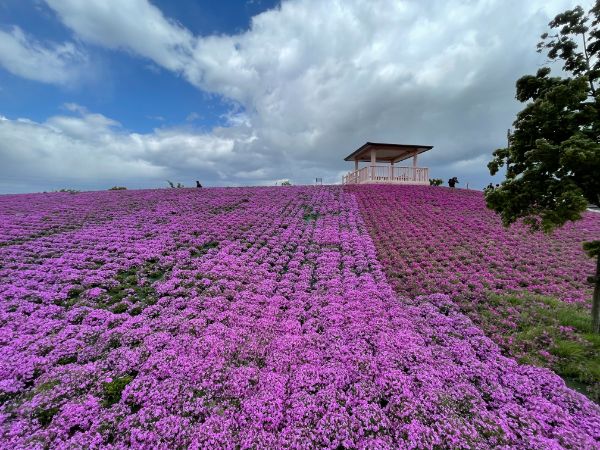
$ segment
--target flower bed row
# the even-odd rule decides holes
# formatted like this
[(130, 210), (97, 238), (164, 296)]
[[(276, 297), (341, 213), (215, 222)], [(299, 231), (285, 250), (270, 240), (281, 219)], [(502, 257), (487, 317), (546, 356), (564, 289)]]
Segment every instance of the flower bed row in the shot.
[(595, 271), (594, 261), (585, 254), (581, 246), (584, 241), (596, 239), (600, 236), (600, 215), (588, 212), (580, 222), (569, 223), (549, 236), (542, 233), (532, 233), (524, 226), (517, 224), (508, 229), (503, 228), (497, 214), (487, 208), (481, 192), (456, 189), (409, 186), (371, 185), (353, 188), (364, 217), (390, 281), (399, 293), (410, 296), (434, 293), (444, 293), (456, 298), (478, 299), (487, 294), (526, 291), (531, 293), (552, 296), (568, 302), (587, 302), (591, 296), (591, 287), (585, 280)]
[(71, 210), (49, 235), (42, 220), (32, 220), (31, 227), (0, 248), (0, 444), (16, 448), (74, 447), (93, 448), (280, 448), (497, 448), (594, 448), (600, 441), (600, 410), (547, 370), (523, 366), (508, 358), (443, 295), (399, 301), (386, 279), (353, 194), (336, 187), (299, 188), (294, 187), (114, 192), (61, 195), (4, 197), (0, 206), (0, 230), (16, 228), (10, 217), (29, 214), (27, 205), (36, 204), (36, 217), (44, 217), (52, 211)]
[(588, 212), (582, 221), (570, 224), (550, 235), (532, 232), (520, 225), (504, 228), (496, 214), (487, 209), (481, 192), (416, 186), (362, 186), (354, 189), (378, 252), (379, 258), (391, 283), (399, 294), (411, 296), (427, 293), (444, 293), (452, 296), (468, 316), (509, 355), (521, 362), (549, 367), (595, 401), (600, 401), (600, 339), (591, 332), (590, 307), (591, 287), (585, 280), (594, 270), (594, 261), (583, 253), (582, 242), (595, 239), (600, 235), (600, 215)]

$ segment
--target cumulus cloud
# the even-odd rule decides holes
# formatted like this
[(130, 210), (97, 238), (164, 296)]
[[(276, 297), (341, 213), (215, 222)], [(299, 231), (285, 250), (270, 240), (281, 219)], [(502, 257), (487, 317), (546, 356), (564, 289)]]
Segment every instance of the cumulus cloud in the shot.
[(107, 188), (114, 184), (127, 184), (131, 187), (163, 187), (167, 178), (189, 182), (194, 179), (215, 180), (215, 175), (221, 184), (256, 184), (258, 169), (262, 175), (269, 176), (268, 172), (260, 164), (261, 155), (253, 155), (249, 146), (254, 140), (250, 130), (218, 128), (208, 133), (198, 132), (190, 128), (162, 128), (143, 134), (127, 131), (116, 121), (101, 114), (90, 112), (80, 105), (68, 104), (64, 107), (73, 114), (53, 116), (41, 123), (25, 119), (10, 119), (0, 115), (0, 189), (23, 190), (50, 190), (65, 187)]
[[(445, 178), (456, 175), (480, 187), (489, 181), (485, 164), (494, 148), (504, 144), (506, 131), (520, 106), (514, 99), (514, 81), (523, 74), (534, 72), (543, 61), (535, 52), (535, 44), (552, 16), (572, 5), (570, 1), (518, 0), (432, 0), (419, 2), (383, 0), (290, 0), (253, 18), (249, 30), (235, 35), (196, 36), (146, 0), (45, 0), (62, 22), (84, 41), (114, 49), (124, 49), (180, 75), (201, 90), (222, 96), (234, 105), (226, 117), (227, 127), (196, 135), (185, 127), (156, 131), (150, 135), (127, 134), (116, 125), (84, 115), (76, 125), (73, 118), (53, 118), (35, 126), (66, 131), (79, 138), (99, 127), (119, 142), (136, 142), (140, 158), (165, 171), (185, 171), (189, 165), (206, 168), (205, 175), (217, 183), (268, 183), (286, 176), (297, 182), (309, 182), (320, 176), (327, 182), (338, 181), (345, 167), (342, 158), (367, 140), (435, 145), (434, 149), (421, 157), (421, 164), (431, 166), (431, 176)], [(214, 149), (212, 159), (197, 148)]]
[(16, 26), (8, 30), (0, 30), (0, 65), (10, 72), (21, 77), (45, 83), (64, 85), (75, 82), (79, 79), (87, 63), (87, 55), (70, 42), (42, 44)]
[(47, 4), (57, 13), (65, 25), (70, 28), (81, 38), (89, 42), (113, 49), (124, 49), (150, 59), (160, 66), (173, 71), (182, 71), (189, 60), (194, 39), (193, 34), (172, 19), (165, 18), (161, 11), (146, 0), (129, 0), (125, 1), (115, 0), (46, 0)]

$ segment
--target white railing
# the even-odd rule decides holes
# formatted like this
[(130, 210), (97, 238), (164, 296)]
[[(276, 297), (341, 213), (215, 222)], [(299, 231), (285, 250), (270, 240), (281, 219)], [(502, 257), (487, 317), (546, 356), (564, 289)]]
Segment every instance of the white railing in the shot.
[(367, 166), (355, 171), (350, 172), (343, 176), (343, 184), (381, 183), (406, 184), (429, 184), (429, 179), (428, 168), (414, 167), (390, 166)]

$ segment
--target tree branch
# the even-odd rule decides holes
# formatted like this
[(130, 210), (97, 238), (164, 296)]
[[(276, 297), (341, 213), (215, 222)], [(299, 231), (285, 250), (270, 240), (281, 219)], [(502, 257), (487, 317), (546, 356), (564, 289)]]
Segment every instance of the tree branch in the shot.
[(586, 62), (586, 67), (587, 77), (590, 85), (590, 89), (593, 97), (597, 96), (596, 95), (596, 92), (591, 73), (590, 62), (590, 58), (587, 49), (587, 44), (585, 32), (582, 32), (584, 57), (585, 57)]

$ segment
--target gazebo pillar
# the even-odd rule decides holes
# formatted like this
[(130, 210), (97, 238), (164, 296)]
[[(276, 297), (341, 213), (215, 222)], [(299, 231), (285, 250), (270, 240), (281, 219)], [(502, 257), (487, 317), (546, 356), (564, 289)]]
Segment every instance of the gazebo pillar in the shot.
[(358, 159), (356, 157), (354, 161), (355, 163), (355, 171), (358, 171), (359, 163)]
[(391, 160), (390, 164), (390, 168), (389, 181), (393, 181), (394, 177), (394, 160)]
[(374, 180), (375, 178), (375, 173), (376, 167), (375, 169), (376, 163), (376, 151), (375, 149), (371, 149), (370, 155), (371, 157), (371, 180)]
[(416, 169), (417, 165), (417, 161), (418, 153), (417, 153), (413, 155), (413, 164), (412, 177), (412, 181), (416, 181), (417, 177)]

